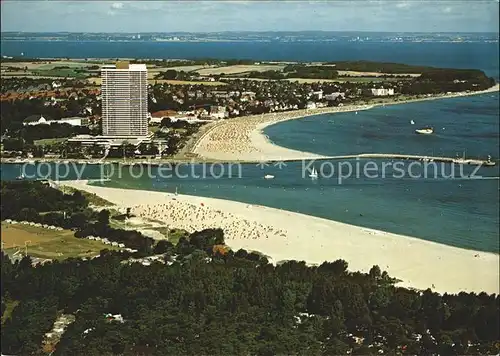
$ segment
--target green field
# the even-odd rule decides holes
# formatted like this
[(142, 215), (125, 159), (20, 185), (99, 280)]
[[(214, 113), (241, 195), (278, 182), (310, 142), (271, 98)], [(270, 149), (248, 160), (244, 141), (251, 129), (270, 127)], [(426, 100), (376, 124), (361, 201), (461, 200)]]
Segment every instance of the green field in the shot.
[(77, 69), (78, 68), (83, 68), (91, 66), (96, 64), (90, 63), (81, 62), (65, 61), (56, 62), (58, 61), (49, 64), (45, 64), (41, 65), (36, 68), (38, 70), (51, 70), (55, 67), (59, 67), (63, 66)]
[(358, 77), (352, 76), (354, 77), (341, 77), (337, 80), (340, 82), (351, 82), (355, 83), (384, 82), (410, 80), (414, 78), (389, 77), (391, 78), (373, 77)]
[(72, 257), (89, 257), (98, 255), (101, 250), (106, 249), (118, 249), (118, 248), (95, 241), (84, 239), (74, 237), (74, 232), (70, 230), (55, 231), (43, 228), (18, 224), (12, 225), (13, 224), (2, 223), (1, 228), (1, 239), (4, 252), (11, 255), (20, 250), (22, 254), (25, 250), (25, 243), (27, 243), (29, 256), (48, 259), (56, 259), (61, 260)]
[(49, 70), (37, 69), (31, 70), (32, 73), (36, 76), (41, 76), (62, 77), (81, 78), (85, 78), (88, 77), (89, 73), (85, 72), (77, 72), (73, 69), (70, 68), (66, 69), (47, 69)]

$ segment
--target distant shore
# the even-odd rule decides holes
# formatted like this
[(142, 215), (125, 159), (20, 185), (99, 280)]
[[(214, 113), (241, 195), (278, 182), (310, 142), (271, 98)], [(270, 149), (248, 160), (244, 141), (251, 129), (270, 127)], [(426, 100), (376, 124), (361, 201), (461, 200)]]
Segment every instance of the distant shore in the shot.
[(397, 101), (391, 98), (385, 99), (383, 103), (348, 105), (340, 107), (330, 107), (263, 114), (236, 118), (222, 121), (214, 125), (202, 135), (198, 139), (191, 152), (203, 159), (211, 159), (227, 161), (256, 162), (260, 161), (312, 159), (326, 158), (326, 156), (318, 155), (313, 153), (289, 149), (273, 144), (263, 132), (266, 127), (277, 123), (309, 116), (331, 113), (361, 111), (381, 106), (403, 104), (431, 100), (477, 95), (499, 91), (500, 85), (496, 85), (486, 90), (474, 92), (461, 92), (428, 96)]
[(116, 204), (120, 208), (131, 207), (134, 215), (139, 219), (152, 219), (163, 222), (172, 228), (182, 228), (190, 232), (208, 228), (222, 228), (225, 233), (226, 243), (235, 251), (241, 248), (264, 253), (275, 263), (285, 260), (293, 259), (313, 264), (342, 259), (348, 261), (350, 270), (368, 272), (373, 265), (378, 265), (391, 276), (401, 280), (400, 285), (420, 289), (430, 288), (441, 293), (476, 292), (499, 293), (498, 266), (500, 262), (498, 254), (468, 250), (440, 244), (406, 236), (379, 231), (283, 210), (219, 199), (159, 192), (89, 186), (86, 181), (67, 181), (60, 184), (88, 191)]

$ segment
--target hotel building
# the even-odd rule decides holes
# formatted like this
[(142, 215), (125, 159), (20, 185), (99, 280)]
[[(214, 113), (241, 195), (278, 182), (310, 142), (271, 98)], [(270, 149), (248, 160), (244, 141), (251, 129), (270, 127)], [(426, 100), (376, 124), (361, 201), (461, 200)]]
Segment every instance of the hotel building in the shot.
[(144, 137), (148, 135), (148, 94), (147, 69), (145, 64), (130, 64), (127, 62), (119, 62), (115, 65), (107, 65), (103, 66), (101, 71), (102, 83), (101, 91), (102, 107), (102, 136), (117, 138), (140, 137)]

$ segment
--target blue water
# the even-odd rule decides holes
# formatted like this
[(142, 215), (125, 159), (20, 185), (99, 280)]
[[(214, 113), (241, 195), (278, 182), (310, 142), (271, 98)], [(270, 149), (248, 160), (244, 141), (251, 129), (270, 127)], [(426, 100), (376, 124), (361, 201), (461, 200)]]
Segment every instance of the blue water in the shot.
[[(451, 157), (462, 156), (465, 151), (467, 157), (474, 158), (498, 154), (500, 125), (498, 120), (499, 100), (498, 93), (412, 103), (401, 105), (391, 105), (360, 111), (356, 114), (352, 112), (320, 115), (307, 117), (300, 120), (293, 120), (267, 127), (264, 132), (277, 144), (285, 147), (327, 155), (338, 155), (368, 153), (396, 153), (429, 155)], [(416, 135), (414, 129), (430, 126), (434, 128), (434, 135)], [(415, 124), (411, 124), (412, 119)]]
[[(227, 165), (214, 170), (215, 175), (224, 174), (221, 178), (203, 177), (203, 165), (179, 166), (178, 177), (162, 178), (156, 168), (151, 168), (152, 178), (147, 177), (146, 171), (140, 176), (140, 167), (120, 169), (121, 179), (116, 166), (111, 180), (104, 186), (165, 191), (174, 192), (177, 188), (179, 193), (227, 199), (279, 208), (372, 228), (398, 233), (469, 249), (499, 252), (499, 167), (482, 168), (473, 175), (483, 178), (469, 179), (475, 167), (462, 166), (438, 165), (437, 170), (430, 166), (426, 178), (422, 166), (409, 167), (411, 162), (400, 162), (405, 175), (401, 179), (399, 172), (392, 169), (395, 162), (376, 160), (378, 167), (364, 175), (363, 170), (368, 161), (349, 161), (353, 168), (360, 167), (350, 178), (340, 179), (338, 161), (314, 162), (315, 167), (325, 176), (313, 181), (303, 173), (304, 163), (289, 163), (281, 168), (272, 164), (262, 168), (253, 164), (242, 165), (240, 173), (234, 166), (230, 177)], [(266, 132), (274, 142), (287, 147), (325, 154), (342, 154), (364, 152), (401, 152), (418, 154), (455, 155), (467, 150), (467, 156), (492, 154), (498, 160), (499, 135), (498, 118), (498, 95), (487, 94), (475, 97), (439, 100), (379, 108), (362, 112), (315, 116), (286, 122), (269, 127)], [(438, 128), (435, 136), (421, 136), (412, 132), (424, 120)], [(13, 179), (20, 173), (18, 165), (2, 165), (2, 179)], [(100, 168), (91, 165), (85, 172), (84, 178), (100, 178)], [(264, 174), (275, 174), (274, 180), (264, 180)], [(31, 166), (25, 173), (33, 174), (36, 166)], [(46, 167), (38, 172), (44, 176), (48, 171)], [(411, 117), (417, 125), (408, 123)], [(341, 174), (346, 175), (348, 170), (342, 169)], [(330, 177), (332, 167), (336, 172)], [(163, 177), (170, 171), (163, 171)]]
[(481, 69), (498, 80), (499, 43), (465, 42), (458, 43), (412, 42), (397, 43), (389, 42), (349, 42), (345, 41), (331, 42), (115, 42), (93, 41), (1, 41), (0, 55), (19, 56), (23, 53), (25, 57), (62, 58), (151, 58), (173, 59), (212, 58), (226, 59), (230, 58), (264, 60), (309, 61), (365, 60), (391, 62), (441, 67)]

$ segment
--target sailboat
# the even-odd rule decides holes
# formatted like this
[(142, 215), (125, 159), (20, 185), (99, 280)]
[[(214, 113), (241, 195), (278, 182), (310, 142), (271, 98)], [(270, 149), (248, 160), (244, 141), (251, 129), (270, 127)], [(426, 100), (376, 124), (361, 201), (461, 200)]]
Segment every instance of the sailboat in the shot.
[(24, 174), (20, 168), (20, 172), (19, 176), (16, 177), (16, 180), (24, 180), (26, 178)]
[(310, 172), (309, 177), (312, 177), (310, 178), (314, 179), (318, 178), (318, 173), (315, 168), (316, 167), (313, 167), (311, 173)]

